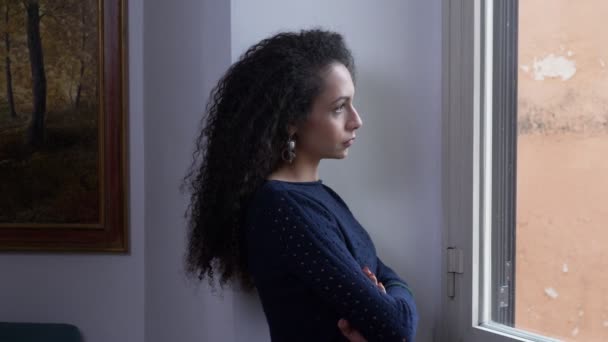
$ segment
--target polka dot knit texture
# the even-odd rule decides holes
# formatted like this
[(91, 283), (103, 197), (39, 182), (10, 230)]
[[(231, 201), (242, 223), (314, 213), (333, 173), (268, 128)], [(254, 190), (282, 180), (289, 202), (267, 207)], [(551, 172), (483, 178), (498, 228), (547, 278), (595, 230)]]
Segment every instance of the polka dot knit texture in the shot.
[[(344, 318), (369, 341), (414, 341), (418, 319), (418, 314), (413, 295), (408, 284), (378, 258), (375, 247), (368, 233), (357, 221), (343, 200), (334, 191), (319, 180), (314, 182), (292, 182), (268, 180), (256, 192), (248, 209), (244, 237), (246, 241), (249, 269), (257, 289), (268, 324), (272, 341), (347, 341), (337, 326), (338, 320)], [(383, 293), (362, 270), (366, 265), (384, 285), (388, 293)]]

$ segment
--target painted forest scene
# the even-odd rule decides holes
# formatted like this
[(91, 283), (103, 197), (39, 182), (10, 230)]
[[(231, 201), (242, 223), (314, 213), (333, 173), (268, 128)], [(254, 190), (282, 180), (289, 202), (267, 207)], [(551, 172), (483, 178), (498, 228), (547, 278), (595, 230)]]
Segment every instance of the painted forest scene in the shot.
[(100, 219), (99, 130), (100, 97), (99, 60), (99, 2), (92, 0), (0, 0), (0, 224), (98, 223)]

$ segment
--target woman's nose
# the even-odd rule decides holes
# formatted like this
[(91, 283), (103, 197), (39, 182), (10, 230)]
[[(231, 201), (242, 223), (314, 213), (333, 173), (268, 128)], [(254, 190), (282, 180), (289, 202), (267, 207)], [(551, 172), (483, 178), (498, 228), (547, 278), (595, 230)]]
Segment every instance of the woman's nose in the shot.
[(351, 127), (354, 131), (362, 126), (362, 120), (356, 109), (353, 106), (353, 117), (351, 121)]

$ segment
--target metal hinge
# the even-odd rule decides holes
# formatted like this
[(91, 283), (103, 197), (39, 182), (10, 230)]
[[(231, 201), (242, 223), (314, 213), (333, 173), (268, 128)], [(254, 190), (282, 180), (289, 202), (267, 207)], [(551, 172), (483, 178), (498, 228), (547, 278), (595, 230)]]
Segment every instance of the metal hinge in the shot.
[(450, 246), (447, 250), (447, 269), (448, 277), (447, 290), (449, 298), (455, 298), (455, 287), (456, 279), (455, 274), (463, 274), (464, 271), (463, 254), (462, 250)]
[(498, 296), (499, 308), (504, 308), (508, 307), (509, 298), (509, 294), (508, 285), (502, 285), (504, 286), (500, 286)]
[(498, 294), (498, 303), (499, 308), (507, 308), (509, 305), (509, 284), (511, 281), (511, 269), (512, 265), (511, 261), (505, 261), (505, 272), (504, 277), (506, 284), (500, 286)]

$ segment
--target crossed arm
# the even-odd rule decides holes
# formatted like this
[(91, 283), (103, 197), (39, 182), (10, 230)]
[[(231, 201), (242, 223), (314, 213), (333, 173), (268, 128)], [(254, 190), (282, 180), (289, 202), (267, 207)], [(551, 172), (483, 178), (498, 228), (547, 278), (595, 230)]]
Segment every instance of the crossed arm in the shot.
[[(407, 290), (406, 296), (413, 296), (412, 292), (404, 281), (400, 279), (398, 275), (389, 267), (384, 264), (378, 257), (377, 260), (377, 272), (378, 276), (371, 272), (367, 266), (363, 267), (363, 271), (369, 278), (383, 293), (388, 294), (385, 287), (389, 284), (388, 287), (391, 288), (391, 295), (398, 296), (404, 295), (401, 290), (393, 289), (395, 287), (402, 288)], [(344, 336), (351, 342), (367, 342), (367, 341), (356, 328), (352, 327), (346, 319), (340, 319), (338, 322), (338, 326)], [(404, 336), (403, 341), (404, 342), (408, 341)]]
[(304, 198), (300, 198), (290, 192), (284, 192), (270, 198), (272, 209), (264, 214), (261, 221), (268, 229), (262, 232), (266, 247), (273, 249), (284, 267), (321, 297), (326, 299), (348, 323), (357, 328), (358, 332), (369, 341), (402, 342), (405, 337), (409, 342), (414, 335), (417, 322), (416, 306), (410, 292), (406, 289), (407, 285), (389, 268), (378, 260), (377, 278), (385, 285), (386, 289), (377, 285), (363, 270), (336, 234), (335, 223), (331, 221), (331, 216), (323, 215), (313, 218), (309, 216), (321, 209), (304, 210), (305, 206), (315, 206)]

